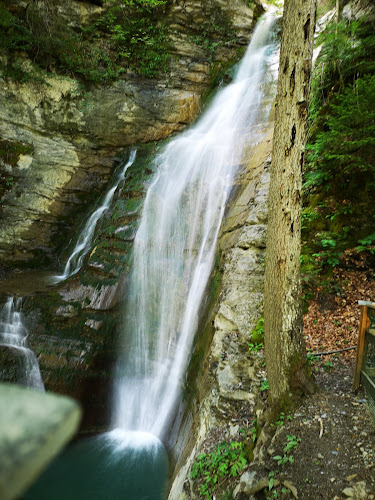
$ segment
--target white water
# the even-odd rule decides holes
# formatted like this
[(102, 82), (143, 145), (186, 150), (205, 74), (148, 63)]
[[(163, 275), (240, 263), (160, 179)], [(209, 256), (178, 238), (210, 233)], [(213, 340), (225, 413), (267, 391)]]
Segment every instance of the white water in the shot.
[(98, 437), (98, 442), (102, 441), (106, 444), (110, 444), (111, 453), (115, 455), (129, 449), (143, 451), (146, 447), (152, 453), (156, 455), (159, 450), (164, 446), (157, 437), (147, 432), (139, 431), (131, 431), (123, 430), (119, 428), (116, 428), (111, 431)]
[(115, 183), (106, 195), (101, 206), (93, 212), (86, 223), (70, 256), (64, 268), (63, 274), (54, 277), (54, 281), (58, 282), (62, 281), (75, 274), (81, 269), (84, 258), (91, 247), (92, 240), (96, 226), (105, 211), (110, 207), (114, 194), (120, 183), (125, 177), (126, 172), (133, 163), (136, 156), (136, 152), (134, 149), (130, 154), (129, 160), (121, 170), (119, 175)]
[(219, 230), (236, 172), (243, 161), (244, 148), (255, 139), (250, 135), (255, 126), (266, 122), (270, 107), (266, 111), (262, 105), (264, 96), (263, 85), (270, 67), (277, 59), (277, 48), (269, 36), (275, 19), (267, 15), (257, 26), (250, 45), (233, 82), (218, 93), (208, 110), (195, 126), (171, 142), (155, 161), (158, 170), (146, 195), (141, 222), (134, 242), (134, 261), (129, 289), (123, 349), (123, 357), (120, 361), (114, 397), (114, 427), (126, 430), (147, 432), (162, 438), (172, 418), (181, 391), (194, 337), (198, 324), (198, 315), (212, 269)]
[(0, 314), (0, 345), (4, 345), (16, 349), (22, 355), (24, 360), (25, 380), (27, 386), (44, 391), (44, 386), (41, 375), (37, 358), (33, 351), (26, 347), (26, 341), (28, 332), (23, 323), (22, 312), (21, 313), (22, 299), (20, 298), (14, 299), (13, 297), (9, 297)]

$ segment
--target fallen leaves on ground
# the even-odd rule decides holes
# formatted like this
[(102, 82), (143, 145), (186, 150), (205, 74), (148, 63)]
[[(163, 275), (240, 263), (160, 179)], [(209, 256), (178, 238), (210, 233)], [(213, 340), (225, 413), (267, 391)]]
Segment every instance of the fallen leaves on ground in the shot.
[[(359, 300), (375, 301), (375, 280), (373, 275), (366, 270), (350, 270), (339, 268), (333, 271), (332, 280), (338, 285), (341, 291), (320, 296), (310, 302), (308, 311), (304, 316), (304, 330), (307, 350), (314, 353), (338, 350), (357, 345), (360, 314)], [(336, 357), (350, 362), (355, 358), (356, 350), (351, 350), (337, 353)]]

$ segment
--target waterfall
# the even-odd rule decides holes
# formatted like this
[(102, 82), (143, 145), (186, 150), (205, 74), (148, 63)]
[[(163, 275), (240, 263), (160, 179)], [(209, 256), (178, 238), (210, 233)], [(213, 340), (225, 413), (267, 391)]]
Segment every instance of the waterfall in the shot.
[(195, 126), (169, 143), (155, 160), (157, 171), (146, 194), (140, 225), (134, 243), (134, 258), (127, 301), (122, 355), (119, 361), (114, 393), (114, 427), (127, 431), (146, 432), (162, 438), (170, 424), (181, 390), (197, 326), (200, 308), (213, 266), (218, 236), (227, 201), (232, 189), (235, 174), (244, 160), (245, 149), (254, 139), (254, 130), (267, 120), (271, 104), (264, 111), (264, 82), (277, 58), (277, 47), (273, 40), (272, 29), (276, 18), (267, 14), (257, 25), (248, 49), (232, 83), (218, 93), (207, 111)]
[(23, 357), (25, 384), (30, 387), (44, 391), (44, 386), (40, 372), (37, 357), (33, 351), (26, 347), (26, 341), (28, 332), (23, 323), (21, 308), (22, 304), (22, 298), (17, 298), (9, 297), (0, 314), (0, 346), (5, 346), (17, 350)]
[(108, 192), (105, 197), (102, 204), (94, 211), (87, 221), (66, 264), (62, 274), (54, 277), (54, 281), (58, 282), (64, 280), (78, 272), (82, 266), (84, 257), (90, 249), (92, 240), (96, 226), (98, 222), (106, 210), (110, 207), (114, 194), (120, 183), (125, 177), (126, 172), (133, 163), (136, 156), (136, 152), (134, 149), (131, 153), (128, 161), (121, 170), (114, 184)]

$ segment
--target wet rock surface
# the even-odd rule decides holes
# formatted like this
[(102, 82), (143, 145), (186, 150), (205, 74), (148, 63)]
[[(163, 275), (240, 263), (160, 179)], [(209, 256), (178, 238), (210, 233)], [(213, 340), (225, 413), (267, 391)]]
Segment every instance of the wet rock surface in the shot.
[[(40, 273), (34, 271), (13, 272), (11, 279), (6, 276), (0, 284), (0, 301), (5, 303), (8, 295), (23, 296), (23, 313), (28, 332), (28, 345), (37, 355), (46, 390), (69, 395), (81, 401), (84, 409), (81, 431), (90, 433), (108, 430), (114, 362), (117, 358), (118, 340), (122, 326), (122, 302), (131, 260), (131, 250), (142, 207), (142, 201), (153, 170), (149, 165), (158, 148), (155, 144), (138, 147), (136, 160), (126, 173), (125, 179), (118, 187), (111, 207), (102, 217), (98, 223), (93, 241), (79, 273), (57, 284), (52, 272)], [(18, 365), (9, 360), (7, 354), (1, 375), (3, 380), (14, 379), (14, 371)], [(66, 250), (65, 260), (69, 255), (79, 234), (72, 234), (72, 243)], [(127, 161), (127, 154), (122, 160)]]
[(0, 345), (0, 380), (4, 382), (25, 384), (24, 356), (22, 352), (16, 348), (11, 346)]

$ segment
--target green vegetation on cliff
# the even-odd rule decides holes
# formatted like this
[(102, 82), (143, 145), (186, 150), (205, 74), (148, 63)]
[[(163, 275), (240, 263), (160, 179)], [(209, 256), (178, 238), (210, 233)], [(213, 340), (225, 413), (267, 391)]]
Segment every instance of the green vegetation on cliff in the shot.
[(57, 6), (49, 2), (45, 4), (31, 3), (26, 10), (0, 2), (0, 44), (8, 56), (8, 61), (0, 67), (2, 74), (24, 81), (36, 75), (20, 61), (19, 55), (24, 52), (37, 65), (46, 70), (71, 74), (89, 81), (98, 82), (112, 80), (128, 69), (134, 71), (143, 76), (152, 77), (159, 73), (167, 70), (169, 58), (167, 36), (168, 27), (160, 20), (166, 0), (107, 0), (101, 15), (94, 22), (84, 27), (71, 26), (59, 13)]
[(198, 456), (191, 469), (191, 479), (196, 479), (199, 483), (199, 494), (211, 500), (214, 489), (220, 491), (227, 480), (231, 477), (237, 477), (245, 467), (248, 462), (252, 460), (252, 450), (250, 444), (245, 442), (233, 441), (229, 443), (225, 442), (220, 443), (217, 447), (209, 453), (204, 453)]
[[(30, 79), (41, 79), (39, 68), (53, 73), (66, 74), (88, 82), (100, 83), (111, 81), (130, 71), (144, 77), (152, 78), (167, 72), (169, 68), (171, 56), (175, 49), (171, 41), (174, 29), (170, 27), (173, 14), (171, 3), (166, 0), (103, 0), (101, 7), (91, 8), (88, 15), (84, 16), (77, 14), (77, 6), (73, 8), (76, 18), (70, 18), (72, 5), (64, 6), (62, 2), (35, 2), (23, 3), (19, 1), (7, 2), (0, 0), (0, 42), (1, 52), (0, 73), (4, 76), (24, 82)], [(236, 33), (226, 10), (219, 8), (213, 1), (201, 6), (205, 19), (200, 23), (195, 22), (194, 15), (190, 13), (185, 14), (191, 22), (188, 26), (181, 26), (175, 34), (180, 35), (186, 31), (191, 43), (201, 46), (208, 60), (212, 61), (217, 50), (227, 44), (236, 42)], [(260, 7), (254, 7), (255, 18), (260, 12)]]
[(349, 22), (344, 20), (337, 24), (333, 22), (320, 36), (320, 41), (324, 44), (314, 71), (310, 109), (310, 129), (304, 176), (304, 209), (302, 215), (302, 235), (304, 242), (302, 261), (303, 277), (308, 290), (321, 286), (327, 288), (326, 278), (334, 267), (343, 262), (345, 249), (356, 247), (361, 241), (361, 251), (366, 251), (370, 259), (375, 209), (374, 201), (375, 189), (375, 36), (372, 26), (364, 21)]

